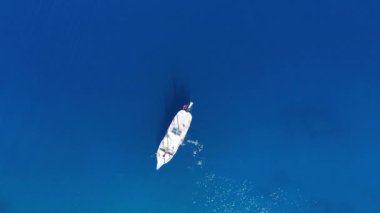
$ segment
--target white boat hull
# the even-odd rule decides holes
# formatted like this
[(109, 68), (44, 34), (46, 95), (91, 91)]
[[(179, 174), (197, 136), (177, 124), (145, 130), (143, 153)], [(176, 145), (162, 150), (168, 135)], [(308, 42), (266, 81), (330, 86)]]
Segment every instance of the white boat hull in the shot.
[[(157, 170), (162, 166), (167, 163), (173, 158), (177, 151), (179, 147), (183, 142), (189, 129), (192, 120), (192, 116), (189, 110), (180, 110), (176, 115), (172, 121), (165, 135), (160, 144), (156, 154), (157, 160), (157, 164), (156, 168)], [(191, 101), (188, 109), (191, 109), (192, 103)]]

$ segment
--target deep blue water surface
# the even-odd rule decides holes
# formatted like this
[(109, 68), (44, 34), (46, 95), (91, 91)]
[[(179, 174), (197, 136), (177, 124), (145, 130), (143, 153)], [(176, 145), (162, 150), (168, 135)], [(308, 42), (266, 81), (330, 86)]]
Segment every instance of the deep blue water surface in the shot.
[[(0, 213), (57, 213), (194, 212), (308, 212), (325, 213), (380, 212), (380, 122), (380, 3), (374, 0), (268, 1), (248, 0), (226, 1), (143, 1), (120, 1), (58, 0), (44, 1), (2, 0), (0, 4)], [(155, 170), (156, 161), (154, 154), (173, 116), (183, 104), (190, 100), (194, 101), (193, 120), (187, 139), (197, 140), (204, 145), (203, 151), (193, 158), (191, 145), (182, 146), (173, 160), (159, 171)]]

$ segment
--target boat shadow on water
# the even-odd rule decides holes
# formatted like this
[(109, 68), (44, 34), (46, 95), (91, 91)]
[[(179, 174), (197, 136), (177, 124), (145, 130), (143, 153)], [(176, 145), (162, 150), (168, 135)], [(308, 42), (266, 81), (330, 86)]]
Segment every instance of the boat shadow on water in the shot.
[(162, 139), (162, 138), (166, 133), (167, 129), (176, 113), (182, 108), (182, 106), (190, 101), (190, 94), (189, 90), (187, 86), (181, 82), (177, 81), (173, 79), (171, 89), (165, 95), (164, 100), (162, 104), (164, 105), (163, 108), (162, 117), (160, 120), (158, 131), (155, 135), (156, 135), (155, 140), (157, 145), (159, 144)]

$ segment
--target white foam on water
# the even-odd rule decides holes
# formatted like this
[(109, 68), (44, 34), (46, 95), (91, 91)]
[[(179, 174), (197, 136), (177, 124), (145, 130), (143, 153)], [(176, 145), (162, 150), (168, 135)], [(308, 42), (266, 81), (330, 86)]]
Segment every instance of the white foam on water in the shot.
[[(217, 213), (221, 212), (228, 213), (260, 213), (307, 212), (307, 210), (310, 206), (310, 204), (301, 194), (299, 189), (291, 190), (278, 187), (266, 192), (260, 191), (251, 183), (247, 181), (238, 181), (219, 176), (211, 172), (204, 175), (200, 180), (196, 182), (196, 188), (194, 189), (193, 204), (195, 208), (199, 210), (199, 212), (213, 212)], [(200, 154), (203, 151), (204, 147), (198, 140), (186, 140), (182, 145), (190, 148), (193, 157), (195, 161), (196, 166), (202, 169), (204, 168), (204, 161)]]
[(199, 155), (203, 150), (204, 149), (204, 145), (202, 144), (197, 140), (189, 140), (191, 139), (187, 140), (182, 145), (182, 146), (186, 146), (187, 145), (191, 147), (191, 152), (194, 159), (195, 159), (196, 165), (197, 166), (201, 168), (203, 168), (204, 164), (204, 159), (203, 161)]
[(291, 195), (285, 190), (281, 188), (274, 189), (269, 193), (260, 193), (260, 191), (255, 189), (252, 184), (247, 181), (239, 182), (228, 178), (220, 177), (212, 173), (204, 175), (204, 178), (196, 183), (198, 188), (194, 194), (193, 201), (193, 205), (202, 211), (210, 212), (241, 213), (246, 213), (250, 212), (257, 213), (297, 212), (304, 212), (303, 210), (307, 203), (305, 199)]
[(203, 151), (204, 146), (202, 146), (204, 145), (198, 142), (200, 141), (196, 140), (187, 140), (186, 143), (189, 144), (193, 145), (194, 147), (193, 151), (192, 154), (193, 152), (193, 157), (196, 157), (196, 155)]

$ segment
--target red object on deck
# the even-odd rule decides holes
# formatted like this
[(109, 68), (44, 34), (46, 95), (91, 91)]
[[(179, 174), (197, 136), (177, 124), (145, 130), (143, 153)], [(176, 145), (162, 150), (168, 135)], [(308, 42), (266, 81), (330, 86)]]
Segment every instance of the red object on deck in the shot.
[(186, 104), (184, 104), (182, 109), (185, 110), (187, 109), (188, 105)]

